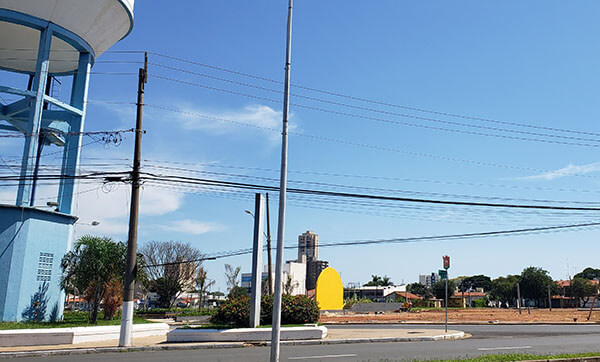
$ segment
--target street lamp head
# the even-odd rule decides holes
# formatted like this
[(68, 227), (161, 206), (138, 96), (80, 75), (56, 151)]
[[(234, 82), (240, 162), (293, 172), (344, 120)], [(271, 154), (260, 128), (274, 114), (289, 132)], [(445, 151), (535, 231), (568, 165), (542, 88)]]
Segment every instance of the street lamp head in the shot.
[(244, 212), (252, 216), (253, 218), (254, 216), (254, 214), (249, 210), (244, 210)]
[(93, 226), (97, 226), (101, 223), (98, 221), (92, 221), (91, 224)]

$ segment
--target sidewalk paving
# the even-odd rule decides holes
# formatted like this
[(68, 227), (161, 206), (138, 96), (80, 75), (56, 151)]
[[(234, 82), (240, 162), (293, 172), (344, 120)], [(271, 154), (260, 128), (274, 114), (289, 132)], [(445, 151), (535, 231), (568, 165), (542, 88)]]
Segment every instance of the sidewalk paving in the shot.
[[(95, 353), (125, 351), (162, 350), (175, 349), (203, 349), (226, 348), (240, 348), (252, 345), (270, 345), (270, 342), (255, 343), (251, 344), (242, 342), (212, 342), (190, 343), (166, 343), (166, 336), (154, 336), (133, 339), (133, 347), (129, 348), (118, 347), (118, 340), (64, 345), (40, 346), (6, 347), (0, 347), (0, 358), (12, 358), (16, 357)], [(299, 345), (322, 344), (391, 342), (405, 342), (430, 340), (457, 339), (464, 338), (465, 334), (460, 331), (450, 330), (445, 334), (443, 329), (413, 329), (409, 328), (403, 329), (398, 328), (382, 329), (360, 329), (348, 329), (328, 330), (327, 338), (320, 340), (282, 341), (280, 345)]]

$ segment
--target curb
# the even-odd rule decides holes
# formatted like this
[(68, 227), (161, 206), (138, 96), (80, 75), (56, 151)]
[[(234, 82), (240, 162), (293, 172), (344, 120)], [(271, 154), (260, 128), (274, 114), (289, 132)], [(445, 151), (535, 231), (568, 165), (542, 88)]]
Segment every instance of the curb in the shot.
[(16, 358), (23, 357), (45, 357), (50, 356), (73, 355), (95, 354), (102, 353), (131, 352), (157, 351), (176, 350), (191, 350), (210, 349), (243, 348), (249, 345), (248, 344), (241, 342), (236, 342), (232, 343), (207, 344), (199, 345), (182, 345), (170, 346), (166, 345), (162, 346), (127, 347), (106, 347), (84, 348), (77, 348), (57, 350), (26, 351), (12, 352), (0, 352), (0, 359)]
[[(126, 352), (161, 351), (172, 350), (191, 350), (210, 349), (241, 348), (255, 346), (271, 346), (270, 342), (249, 343), (243, 342), (234, 342), (230, 343), (219, 343), (196, 345), (192, 344), (188, 345), (170, 345), (138, 347), (113, 347), (79, 348), (56, 350), (31, 351), (11, 352), (0, 352), (0, 359), (27, 357), (40, 357), (105, 353)], [(371, 338), (362, 338), (311, 340), (301, 340), (281, 341), (279, 345), (286, 346), (317, 345), (338, 344), (365, 343), (404, 342), (451, 340), (460, 339), (466, 337), (464, 332), (443, 335), (415, 337), (393, 337)]]
[[(480, 321), (468, 322), (450, 322), (449, 320), (448, 325), (500, 325), (573, 325), (582, 325), (587, 326), (600, 324), (600, 321), (582, 322), (498, 322), (492, 321), (484, 322)], [(444, 325), (444, 322), (414, 321), (385, 321), (369, 320), (371, 321), (359, 322), (354, 321), (352, 322), (338, 322), (336, 321), (322, 322), (324, 326), (330, 325), (334, 326), (339, 325), (382, 325)]]

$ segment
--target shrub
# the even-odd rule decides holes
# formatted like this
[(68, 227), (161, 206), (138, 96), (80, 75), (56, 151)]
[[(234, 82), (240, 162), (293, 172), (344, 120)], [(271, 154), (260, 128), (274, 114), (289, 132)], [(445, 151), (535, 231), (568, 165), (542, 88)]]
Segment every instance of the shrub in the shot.
[(472, 303), (473, 307), (479, 308), (488, 307), (488, 302), (487, 298), (485, 298), (481, 299), (473, 300)]
[(240, 296), (236, 298), (229, 298), (228, 300), (221, 304), (216, 313), (212, 316), (210, 320), (212, 324), (223, 325), (229, 325), (239, 327), (247, 327), (249, 323), (250, 297), (246, 296)]
[[(296, 296), (282, 295), (282, 303), (281, 324), (293, 324), (316, 323), (318, 320), (320, 312), (316, 301), (302, 295)], [(235, 298), (231, 298), (221, 305), (211, 319), (211, 323), (218, 325), (229, 325), (235, 327), (247, 327), (249, 322), (250, 298), (246, 296), (242, 296)], [(273, 296), (263, 296), (261, 302), (261, 325), (269, 325), (272, 321), (272, 316)]]
[(294, 324), (315, 323), (318, 321), (320, 313), (317, 302), (303, 295), (292, 296), (290, 295), (283, 295), (282, 306), (282, 314), (281, 318), (282, 324)]

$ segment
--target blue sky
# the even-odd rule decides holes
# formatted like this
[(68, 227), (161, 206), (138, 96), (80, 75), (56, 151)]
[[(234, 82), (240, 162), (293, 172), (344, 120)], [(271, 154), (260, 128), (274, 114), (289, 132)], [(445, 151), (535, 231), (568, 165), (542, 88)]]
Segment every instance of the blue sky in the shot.
[[(292, 65), (292, 84), (403, 106), (522, 124), (599, 133), (597, 124), (600, 70), (597, 40), (600, 4), (592, 1), (494, 1), (388, 1), (364, 2), (297, 0), (294, 10)], [(422, 112), (341, 98), (292, 86), (291, 129), (289, 152), (290, 187), (334, 189), (332, 185), (306, 184), (297, 181), (386, 189), (378, 190), (339, 188), (335, 190), (438, 199), (530, 203), (534, 200), (597, 202), (600, 165), (595, 147), (511, 139), (504, 136), (596, 145), (600, 136), (543, 130)], [(147, 171), (277, 185), (281, 141), (278, 132), (232, 124), (194, 116), (200, 114), (268, 128), (280, 128), (282, 85), (164, 57), (160, 54), (280, 81), (283, 79), (287, 1), (187, 1), (176, 2), (138, 1), (135, 6), (135, 30), (110, 50), (150, 50), (149, 81), (146, 88), (143, 155)], [(528, 265), (541, 266), (557, 280), (591, 265), (597, 267), (597, 229), (584, 231), (472, 240), (320, 249), (320, 256), (341, 272), (343, 282), (366, 282), (372, 274), (389, 275), (396, 283), (417, 281), (419, 275), (440, 269), (442, 254), (452, 256), (450, 276), (484, 274), (494, 277), (518, 273)], [(369, 205), (290, 196), (286, 228), (286, 244), (295, 244), (299, 234), (309, 229), (319, 234), (321, 242), (394, 238), (497, 230), (576, 223), (594, 220), (596, 213), (551, 215), (547, 212), (521, 212), (405, 204)], [(190, 192), (148, 184), (143, 189), (139, 244), (152, 240), (182, 240), (207, 253), (251, 247), (252, 219), (243, 210), (253, 208), (253, 195), (200, 189)], [(137, 76), (92, 74), (86, 130), (131, 129), (135, 120), (134, 106), (99, 101), (135, 102)], [(95, 185), (83, 185), (77, 206), (82, 222), (77, 233), (98, 232), (125, 241), (129, 196), (126, 186), (102, 191)], [(85, 146), (82, 152), (82, 169), (95, 169), (91, 164), (107, 158), (119, 168), (132, 156), (132, 134), (119, 147)], [(100, 61), (142, 61), (141, 54), (108, 53), (99, 58), (93, 72), (137, 72), (138, 64)], [(250, 255), (205, 262), (210, 278), (217, 279), (217, 289), (224, 290), (224, 262), (250, 270)], [(20, 140), (0, 139), (0, 153), (8, 158), (21, 154)], [(271, 195), (272, 234), (276, 235), (277, 196)], [(301, 96), (379, 110), (375, 112), (307, 99)], [(274, 90), (267, 91), (205, 77), (218, 77)], [(235, 175), (193, 173), (156, 167), (174, 167)], [(579, 140), (511, 132), (505, 130), (540, 133), (585, 139)], [(24, 79), (0, 72), (7, 82), (22, 83)], [(11, 190), (2, 190), (2, 201), (12, 200)], [(251, 96), (243, 96), (204, 88), (208, 86)], [(498, 135), (494, 137), (462, 133), (466, 131)], [(173, 82), (158, 77), (168, 77), (197, 85)], [(295, 250), (288, 250), (284, 259), (295, 258)], [(86, 225), (94, 219), (102, 223), (95, 228)], [(188, 113), (161, 110), (153, 106), (166, 107)], [(354, 143), (344, 144), (322, 138)], [(44, 194), (53, 196), (51, 187)]]

